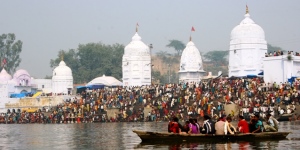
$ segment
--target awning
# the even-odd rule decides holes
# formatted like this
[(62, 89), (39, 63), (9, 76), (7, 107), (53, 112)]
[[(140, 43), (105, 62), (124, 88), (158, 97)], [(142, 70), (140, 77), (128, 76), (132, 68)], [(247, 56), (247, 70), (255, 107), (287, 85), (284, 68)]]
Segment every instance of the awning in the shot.
[(247, 78), (256, 78), (258, 76), (256, 75), (247, 75)]
[(264, 72), (263, 71), (258, 74), (259, 75), (264, 75)]

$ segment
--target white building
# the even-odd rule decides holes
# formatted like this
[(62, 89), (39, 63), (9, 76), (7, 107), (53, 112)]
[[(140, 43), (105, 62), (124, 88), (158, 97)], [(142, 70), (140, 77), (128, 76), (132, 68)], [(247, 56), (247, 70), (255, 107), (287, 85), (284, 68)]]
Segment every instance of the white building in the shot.
[(152, 66), (151, 61), (150, 50), (148, 46), (141, 41), (141, 37), (139, 36), (137, 32), (136, 32), (134, 36), (132, 37), (132, 41), (125, 47), (124, 54), (122, 60), (122, 68), (123, 82), (123, 86), (134, 86), (151, 85), (151, 72)]
[(15, 87), (13, 87), (17, 84), (16, 83), (13, 79), (12, 81), (12, 76), (6, 72), (7, 71), (3, 68), (0, 74), (0, 99), (2, 100), (6, 98), (9, 98), (11, 94), (15, 92)]
[(61, 61), (57, 67), (53, 70), (52, 83), (52, 93), (57, 94), (72, 94), (73, 86), (73, 81), (72, 70), (67, 66), (63, 60), (61, 60)]
[(187, 44), (185, 49), (183, 50), (180, 63), (179, 77), (179, 81), (180, 83), (195, 82), (197, 83), (200, 82), (202, 77), (204, 76), (205, 72), (203, 69), (202, 59), (199, 51), (191, 39), (190, 40)]
[(64, 61), (61, 61), (59, 65), (59, 66), (54, 69), (53, 74), (52, 80), (50, 79), (34, 79), (26, 70), (22, 69), (17, 70), (14, 74), (13, 77), (3, 68), (0, 74), (0, 98), (1, 100), (14, 97), (18, 98), (23, 97), (28, 95), (25, 94), (30, 94), (28, 93), (34, 94), (39, 91), (46, 93), (62, 94), (66, 95), (67, 94), (72, 94), (71, 92), (73, 88), (73, 78), (71, 68), (67, 67)]
[(234, 28), (231, 33), (231, 37), (229, 53), (229, 77), (234, 76), (240, 77), (250, 75), (257, 75), (263, 71), (263, 58), (265, 57), (265, 53), (267, 53), (267, 43), (265, 39), (265, 35), (264, 30), (251, 19), (247, 8), (246, 12), (245, 17), (241, 22), (241, 23)]
[(263, 75), (264, 73), (264, 79), (265, 83), (274, 83), (274, 82), (278, 83), (282, 82), (282, 83), (286, 82), (293, 77), (300, 77), (300, 56), (292, 56), (291, 54), (291, 58), (289, 61), (287, 55), (281, 55), (279, 56), (265, 57), (263, 62), (264, 66), (264, 70)]

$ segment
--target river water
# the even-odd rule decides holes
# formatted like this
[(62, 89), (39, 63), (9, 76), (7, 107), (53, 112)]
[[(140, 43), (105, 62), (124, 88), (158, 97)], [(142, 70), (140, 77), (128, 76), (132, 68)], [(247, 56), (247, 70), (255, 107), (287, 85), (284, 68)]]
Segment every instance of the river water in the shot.
[(257, 149), (278, 149), (282, 150), (295, 149), (299, 149), (300, 145), (300, 122), (281, 122), (279, 130), (282, 131), (291, 131), (292, 133), (288, 136), (286, 140), (276, 141), (262, 141), (248, 142), (226, 143), (201, 143), (201, 140), (197, 143), (163, 144), (143, 144), (140, 139), (132, 130), (167, 131), (167, 122), (163, 122), (119, 123), (103, 123), (59, 124), (0, 124), (0, 149), (24, 149), (28, 150), (43, 149), (62, 149), (66, 150), (71, 149), (114, 149), (118, 150), (125, 149), (200, 149), (233, 150), (240, 149), (244, 150)]

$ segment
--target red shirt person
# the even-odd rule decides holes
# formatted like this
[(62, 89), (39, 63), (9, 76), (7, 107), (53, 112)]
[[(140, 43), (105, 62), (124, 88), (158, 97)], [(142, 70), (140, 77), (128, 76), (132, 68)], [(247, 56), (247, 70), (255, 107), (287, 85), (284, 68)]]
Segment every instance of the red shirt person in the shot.
[(176, 117), (174, 117), (172, 121), (169, 123), (168, 128), (168, 132), (176, 133), (180, 133), (180, 126), (178, 122), (178, 118)]
[(239, 116), (238, 129), (239, 132), (242, 133), (249, 133), (249, 127), (248, 123), (244, 118), (243, 116)]

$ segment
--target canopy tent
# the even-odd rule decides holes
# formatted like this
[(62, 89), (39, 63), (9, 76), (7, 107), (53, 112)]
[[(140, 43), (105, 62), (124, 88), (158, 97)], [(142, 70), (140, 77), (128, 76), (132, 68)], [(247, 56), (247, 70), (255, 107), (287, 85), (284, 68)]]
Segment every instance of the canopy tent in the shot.
[(88, 88), (85, 86), (77, 86), (76, 89), (76, 93), (81, 93), (81, 92), (86, 90)]
[(96, 88), (100, 88), (106, 86), (112, 87), (121, 86), (123, 85), (122, 82), (121, 82), (115, 78), (111, 76), (107, 76), (103, 75), (102, 77), (98, 77), (94, 79), (88, 83), (87, 83), (86, 87)]

